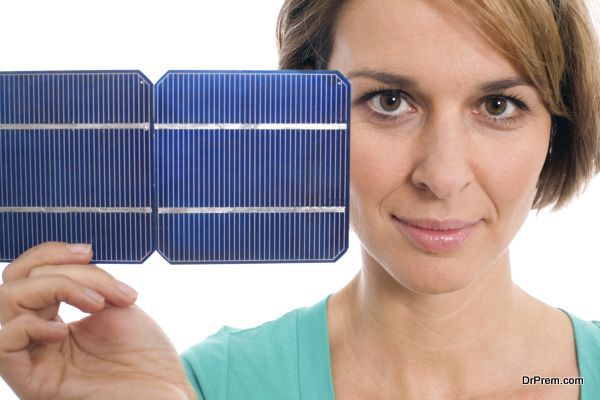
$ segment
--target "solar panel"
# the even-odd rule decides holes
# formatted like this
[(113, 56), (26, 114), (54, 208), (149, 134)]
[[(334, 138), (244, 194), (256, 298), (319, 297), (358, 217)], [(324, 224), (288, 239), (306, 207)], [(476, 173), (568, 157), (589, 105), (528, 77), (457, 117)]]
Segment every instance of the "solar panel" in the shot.
[(156, 248), (169, 263), (294, 262), (335, 261), (348, 247), (349, 111), (349, 84), (340, 74), (330, 71), (288, 71), (264, 72), (220, 71), (175, 71), (166, 74), (153, 88), (150, 82), (140, 72), (102, 72), (0, 73), (0, 260), (9, 261), (33, 245), (50, 240), (93, 243), (95, 262), (143, 262)]

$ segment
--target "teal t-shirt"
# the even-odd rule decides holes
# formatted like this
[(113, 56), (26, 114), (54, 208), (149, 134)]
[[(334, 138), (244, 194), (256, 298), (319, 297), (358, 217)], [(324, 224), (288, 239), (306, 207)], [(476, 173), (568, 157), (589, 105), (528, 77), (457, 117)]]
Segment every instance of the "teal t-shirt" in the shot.
[[(331, 372), (327, 318), (327, 304), (329, 296), (313, 306), (294, 310), (277, 319), (249, 329), (238, 329), (225, 326), (204, 341), (186, 351), (181, 357), (189, 378), (200, 400), (246, 400), (250, 399), (269, 400), (334, 400), (334, 392)], [(600, 322), (586, 322), (568, 313), (574, 328), (580, 376), (584, 378), (580, 400), (592, 400), (600, 398)]]

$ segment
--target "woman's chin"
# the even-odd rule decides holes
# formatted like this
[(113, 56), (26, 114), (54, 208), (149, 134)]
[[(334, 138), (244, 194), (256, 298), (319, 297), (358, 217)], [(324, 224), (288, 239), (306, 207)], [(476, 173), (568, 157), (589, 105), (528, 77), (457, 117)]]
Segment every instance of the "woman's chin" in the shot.
[(407, 271), (406, 269), (390, 267), (389, 276), (405, 288), (416, 294), (444, 294), (459, 291), (469, 286), (475, 280), (475, 272), (460, 270), (447, 266), (418, 265), (418, 271)]
[(443, 294), (456, 292), (466, 288), (481, 277), (483, 271), (481, 266), (487, 264), (478, 257), (443, 257), (421, 254), (411, 257), (406, 257), (406, 252), (403, 257), (397, 257), (388, 263), (384, 260), (380, 263), (375, 263), (376, 268), (381, 268), (383, 273), (380, 277), (395, 285), (399, 285), (417, 294)]

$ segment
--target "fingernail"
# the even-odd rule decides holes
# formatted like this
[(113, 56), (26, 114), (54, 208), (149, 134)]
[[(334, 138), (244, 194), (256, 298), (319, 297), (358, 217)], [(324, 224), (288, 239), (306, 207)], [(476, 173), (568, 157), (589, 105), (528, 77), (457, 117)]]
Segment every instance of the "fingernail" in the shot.
[(86, 297), (96, 302), (102, 303), (104, 301), (104, 297), (95, 291), (89, 288), (84, 288), (83, 291)]
[(128, 285), (122, 282), (118, 281), (116, 285), (118, 290), (122, 293), (128, 297), (133, 298), (137, 296), (137, 292), (132, 288)]
[(91, 248), (91, 244), (82, 243), (79, 243), (75, 244), (69, 244), (67, 247), (68, 251), (73, 254), (87, 254), (90, 252)]

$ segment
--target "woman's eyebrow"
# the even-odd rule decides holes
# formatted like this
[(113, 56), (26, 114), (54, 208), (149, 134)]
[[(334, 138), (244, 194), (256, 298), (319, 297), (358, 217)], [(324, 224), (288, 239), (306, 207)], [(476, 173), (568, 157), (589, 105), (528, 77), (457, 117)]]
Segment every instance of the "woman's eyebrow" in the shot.
[(520, 77), (516, 77), (487, 82), (481, 85), (480, 86), (480, 90), (484, 93), (489, 93), (493, 94), (516, 86), (534, 86), (531, 80)]
[[(351, 71), (346, 75), (349, 80), (356, 77), (363, 77), (376, 80), (386, 84), (400, 86), (407, 89), (415, 88), (419, 85), (415, 80), (406, 76), (394, 73), (367, 69), (360, 69), (362, 70)], [(479, 87), (480, 91), (484, 93), (495, 93), (516, 86), (534, 86), (531, 80), (521, 77), (512, 77), (483, 83)]]
[(376, 80), (386, 84), (393, 85), (401, 86), (408, 89), (413, 88), (418, 86), (416, 81), (408, 77), (394, 73), (370, 70), (368, 69), (364, 69), (360, 70), (352, 71), (346, 75), (349, 80), (356, 77), (364, 77)]

